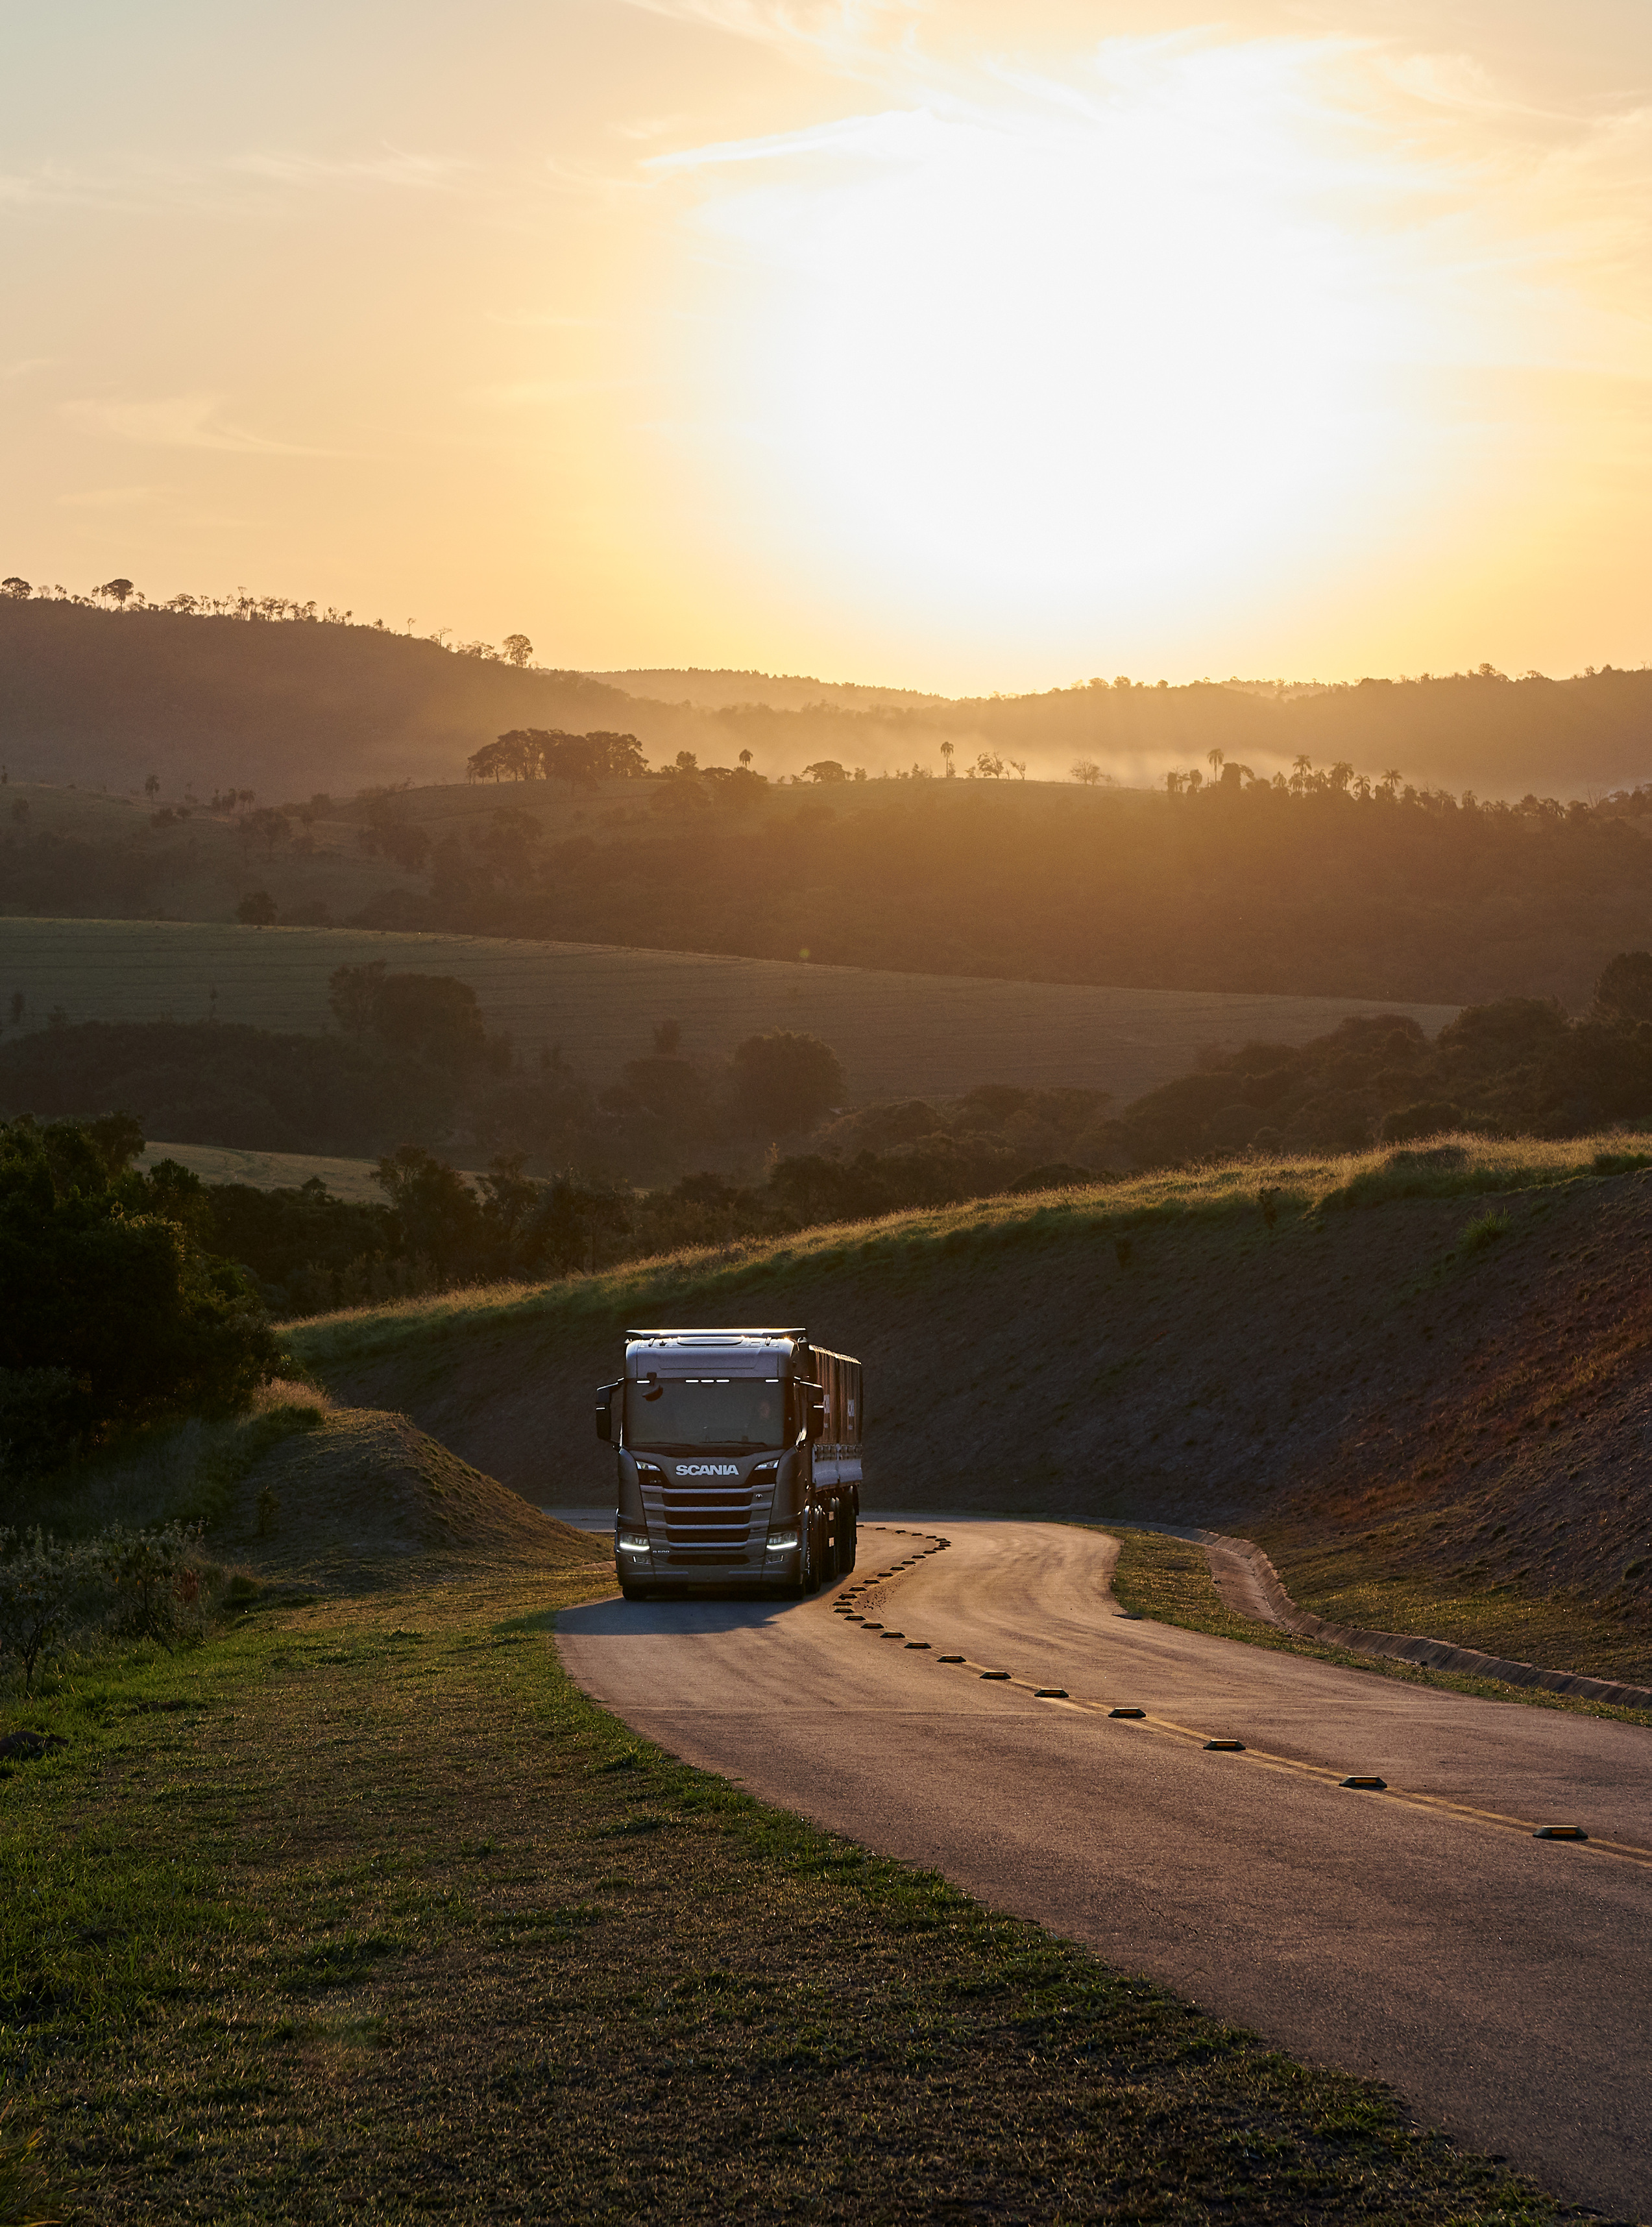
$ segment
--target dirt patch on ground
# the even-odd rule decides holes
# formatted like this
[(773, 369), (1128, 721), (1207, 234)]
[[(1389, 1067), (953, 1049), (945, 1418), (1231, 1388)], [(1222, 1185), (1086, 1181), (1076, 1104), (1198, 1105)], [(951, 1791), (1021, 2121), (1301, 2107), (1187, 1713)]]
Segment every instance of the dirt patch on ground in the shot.
[(242, 1479), (213, 1543), (226, 1557), (241, 1556), (273, 1575), (338, 1586), (352, 1586), (405, 1572), (409, 1558), (512, 1560), (521, 1566), (552, 1568), (607, 1559), (609, 1543), (545, 1516), (515, 1494), (459, 1458), (399, 1413), (357, 1409), (328, 1413), (314, 1430), (287, 1439)]

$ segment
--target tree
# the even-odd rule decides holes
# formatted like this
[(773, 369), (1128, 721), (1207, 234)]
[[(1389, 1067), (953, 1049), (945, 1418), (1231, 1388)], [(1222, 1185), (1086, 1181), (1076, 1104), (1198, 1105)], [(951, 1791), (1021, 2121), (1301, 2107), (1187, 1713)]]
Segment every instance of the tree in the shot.
[(47, 1468), (67, 1456), (76, 1439), (99, 1438), (113, 1426), (193, 1412), (227, 1412), (243, 1404), (283, 1359), (249, 1277), (234, 1265), (207, 1254), (167, 1204), (188, 1190), (168, 1171), (111, 1173), (112, 1146), (80, 1123), (36, 1124), (25, 1118), (0, 1126), (0, 1471)]
[(840, 763), (833, 760), (823, 760), (805, 767), (803, 775), (820, 785), (833, 785), (846, 782), (849, 778), (847, 771)]
[(1112, 777), (1105, 774), (1101, 767), (1094, 761), (1084, 759), (1075, 763), (1070, 769), (1072, 777), (1079, 784), (1092, 787), (1103, 784), (1112, 785)]
[(373, 1178), (385, 1190), (402, 1222), (411, 1248), (448, 1273), (471, 1264), (482, 1234), (482, 1209), (475, 1190), (462, 1175), (422, 1148), (405, 1145), (378, 1162)]
[(19, 576), (13, 575), (0, 580), (0, 594), (9, 598), (19, 600), (26, 599), (32, 592), (31, 584)]
[(128, 578), (117, 577), (104, 584), (95, 590), (95, 595), (112, 601), (123, 608), (134, 591), (134, 583)]
[(1211, 778), (1214, 782), (1221, 775), (1225, 760), (1225, 752), (1219, 747), (1214, 747), (1207, 754), (1207, 758), (1211, 769)]
[(525, 634), (513, 633), (506, 636), (501, 646), (501, 654), (504, 660), (519, 668), (526, 667), (533, 654), (533, 644)]
[(386, 961), (374, 961), (357, 967), (344, 966), (335, 969), (329, 979), (328, 1004), (334, 1016), (347, 1032), (360, 1036), (375, 1031), (380, 1011), (383, 982), (386, 969)]
[(738, 755), (738, 763), (742, 769), (749, 772), (753, 763), (753, 753), (748, 747), (741, 750)]
[(257, 890), (248, 893), (241, 898), (236, 908), (236, 919), (242, 923), (261, 928), (275, 924), (278, 916), (278, 909), (273, 898), (266, 890)]
[(955, 777), (954, 761), (955, 745), (949, 740), (943, 740), (939, 746), (944, 763), (946, 777), (949, 779)]
[(1652, 953), (1638, 951), (1618, 954), (1610, 961), (1598, 978), (1594, 991), (1594, 1015), (1609, 1022), (1652, 1022)]
[(380, 986), (373, 1030), (391, 1049), (413, 1054), (445, 1068), (462, 1069), (473, 1065), (487, 1050), (486, 1031), (474, 989), (454, 977), (411, 973), (386, 975)]
[(737, 1047), (730, 1062), (736, 1096), (742, 1114), (754, 1126), (782, 1135), (809, 1128), (844, 1092), (845, 1076), (836, 1053), (824, 1041), (810, 1034), (774, 1031), (751, 1037)]
[(144, 785), (144, 792), (146, 797), (151, 800), (159, 794), (161, 784), (158, 775), (152, 772), (145, 780)]

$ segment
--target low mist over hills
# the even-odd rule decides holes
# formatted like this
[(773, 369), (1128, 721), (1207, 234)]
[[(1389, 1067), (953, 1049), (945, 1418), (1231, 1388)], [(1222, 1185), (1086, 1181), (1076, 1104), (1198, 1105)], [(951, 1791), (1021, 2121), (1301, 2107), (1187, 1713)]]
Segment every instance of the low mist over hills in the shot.
[(20, 579), (0, 597), (0, 750), (18, 778), (135, 788), (152, 772), (170, 789), (230, 783), (286, 796), (400, 780), (451, 781), (480, 745), (513, 728), (600, 730), (633, 734), (655, 764), (690, 750), (705, 763), (732, 764), (744, 750), (772, 776), (829, 759), (851, 769), (941, 771), (943, 742), (964, 775), (985, 751), (997, 774), (1068, 780), (1077, 763), (1126, 784), (1159, 785), (1168, 769), (1202, 766), (1213, 749), (1267, 773), (1306, 756), (1318, 764), (1343, 761), (1375, 779), (1396, 768), (1409, 781), (1515, 796), (1530, 788), (1564, 795), (1631, 784), (1652, 774), (1652, 673), (1608, 669), (1564, 680), (1490, 672), (1327, 687), (1208, 681), (1173, 687), (1102, 677), (1038, 694), (949, 700), (897, 690), (753, 673), (648, 669), (604, 677), (510, 661), (484, 643), (455, 648), (271, 598), (186, 609), (154, 607), (132, 592), (120, 608), (30, 591)]

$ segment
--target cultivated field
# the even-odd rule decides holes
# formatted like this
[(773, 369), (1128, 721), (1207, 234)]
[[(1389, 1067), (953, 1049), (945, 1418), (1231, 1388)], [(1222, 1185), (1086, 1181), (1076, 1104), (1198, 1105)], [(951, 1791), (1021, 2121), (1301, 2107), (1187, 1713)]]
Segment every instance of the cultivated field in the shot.
[(1403, 1010), (1432, 1033), (1454, 1009), (1432, 1005), (1382, 1006), (1368, 1001), (1104, 987), (889, 973), (689, 953), (336, 928), (252, 928), (215, 922), (0, 919), (0, 1020), (16, 992), (27, 999), (26, 1025), (40, 1026), (55, 1009), (70, 1021), (212, 1018), (308, 1031), (328, 1026), (327, 984), (335, 967), (383, 960), (392, 969), (453, 974), (475, 987), (491, 1029), (507, 1029), (528, 1053), (558, 1045), (575, 1067), (601, 1081), (649, 1048), (653, 1026), (668, 1018), (681, 1024), (684, 1050), (695, 1057), (724, 1055), (749, 1033), (775, 1027), (817, 1033), (833, 1045), (846, 1068), (852, 1101), (954, 1094), (982, 1082), (1102, 1089), (1123, 1102), (1190, 1069), (1204, 1049), (1258, 1038), (1300, 1043), (1326, 1032), (1350, 1012)]
[(259, 1151), (151, 1140), (137, 1164), (146, 1171), (161, 1159), (172, 1159), (208, 1184), (237, 1184), (258, 1190), (297, 1189), (313, 1177), (322, 1181), (334, 1198), (382, 1204), (386, 1195), (373, 1179), (374, 1162), (366, 1159)]

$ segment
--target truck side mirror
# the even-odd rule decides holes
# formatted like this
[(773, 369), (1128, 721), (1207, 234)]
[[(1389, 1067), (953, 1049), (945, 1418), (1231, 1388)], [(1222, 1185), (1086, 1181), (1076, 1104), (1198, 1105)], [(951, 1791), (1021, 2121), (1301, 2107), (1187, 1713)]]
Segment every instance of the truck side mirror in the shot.
[(606, 1443), (616, 1443), (616, 1424), (619, 1420), (615, 1412), (623, 1388), (622, 1382), (599, 1388), (596, 1410), (596, 1434), (598, 1440)]

